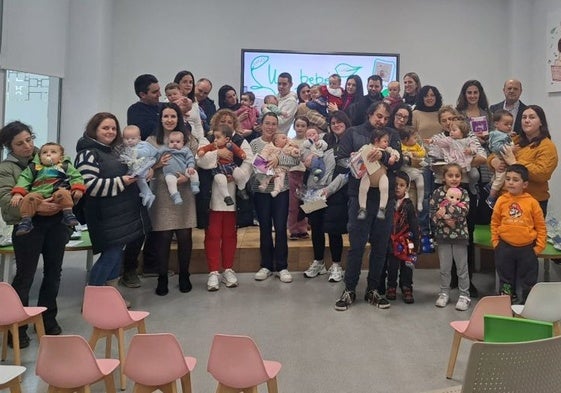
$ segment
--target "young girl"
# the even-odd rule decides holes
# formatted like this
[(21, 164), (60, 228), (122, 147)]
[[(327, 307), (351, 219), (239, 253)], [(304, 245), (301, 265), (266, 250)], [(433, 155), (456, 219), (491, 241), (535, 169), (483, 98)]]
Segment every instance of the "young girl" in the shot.
[[(417, 208), (420, 213), (423, 209), (424, 181), (422, 165), (420, 167), (412, 165), (413, 159), (422, 160), (426, 157), (426, 149), (418, 142), (418, 136), (412, 127), (406, 125), (405, 129), (400, 132), (402, 155), (410, 158), (410, 160), (406, 160), (411, 164), (404, 164), (401, 169), (409, 176), (410, 180), (415, 182), (417, 199)], [(426, 161), (420, 161), (424, 163), (426, 167)]]
[[(465, 189), (460, 188), (462, 176), (462, 167), (455, 163), (445, 165), (443, 173), (444, 185), (435, 190), (430, 201), (430, 215), (434, 228), (435, 237), (438, 244), (438, 253), (440, 265), (440, 292), (435, 304), (438, 307), (445, 307), (449, 301), (449, 297), (452, 263), (455, 262), (457, 269), (459, 291), (460, 295), (456, 305), (456, 310), (463, 311), (469, 309), (470, 301), (469, 289), (470, 283), (467, 264), (467, 247), (469, 237), (467, 223), (467, 217), (469, 210), (469, 195)], [(462, 193), (458, 201), (446, 203), (449, 188), (455, 188)]]
[[(288, 223), (289, 239), (292, 240), (305, 239), (309, 238), (307, 230), (308, 225), (307, 218), (298, 220), (300, 202), (297, 196), (297, 190), (302, 188), (304, 175), (306, 168), (301, 162), (300, 164), (289, 169), (289, 210)], [(295, 144), (301, 149), (306, 139), (305, 134), (309, 126), (309, 122), (307, 118), (302, 116), (296, 116), (294, 123), (294, 129), (297, 136), (291, 140)]]

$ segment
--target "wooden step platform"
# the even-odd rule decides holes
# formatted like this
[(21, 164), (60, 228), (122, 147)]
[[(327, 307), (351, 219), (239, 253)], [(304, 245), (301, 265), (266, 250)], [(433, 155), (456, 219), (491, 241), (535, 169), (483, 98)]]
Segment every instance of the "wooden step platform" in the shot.
[[(260, 267), (259, 238), (259, 227), (249, 227), (238, 229), (238, 247), (235, 258), (234, 265), (235, 272), (256, 272)], [(289, 252), (288, 263), (288, 269), (291, 271), (305, 271), (309, 266), (313, 260), (313, 254), (312, 243), (310, 239), (300, 240), (288, 241)], [(190, 273), (208, 273), (208, 269), (205, 256), (204, 247), (204, 230), (193, 229), (193, 249), (190, 268)], [(438, 258), (436, 253), (430, 254), (423, 254), (419, 256), (418, 268), (439, 268)], [(177, 271), (177, 264), (176, 245), (172, 243), (172, 251), (170, 255), (170, 270)], [(349, 244), (348, 235), (344, 235), (343, 264), (345, 266)], [(363, 259), (363, 269), (368, 269), (368, 265), (369, 245), (367, 245)], [(327, 247), (325, 258), (327, 266), (331, 265), (331, 260), (327, 238), (326, 241)]]

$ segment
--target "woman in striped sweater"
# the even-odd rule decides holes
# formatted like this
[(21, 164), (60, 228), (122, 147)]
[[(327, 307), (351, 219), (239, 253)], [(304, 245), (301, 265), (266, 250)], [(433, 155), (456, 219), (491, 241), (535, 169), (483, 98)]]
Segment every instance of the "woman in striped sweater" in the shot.
[(83, 136), (77, 143), (77, 156), (74, 164), (80, 172), (87, 188), (84, 203), (84, 211), (94, 253), (102, 253), (90, 271), (89, 285), (105, 285), (115, 283), (120, 273), (124, 246), (144, 235), (150, 230), (150, 223), (146, 209), (141, 202), (135, 178), (127, 174), (127, 165), (120, 161), (118, 152), (122, 139), (118, 120), (112, 113), (101, 112), (93, 116), (88, 123)]

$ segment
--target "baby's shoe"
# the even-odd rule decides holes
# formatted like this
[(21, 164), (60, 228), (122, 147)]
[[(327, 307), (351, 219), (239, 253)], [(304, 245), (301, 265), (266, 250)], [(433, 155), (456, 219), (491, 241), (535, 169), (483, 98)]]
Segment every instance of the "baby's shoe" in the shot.
[(152, 205), (155, 199), (155, 195), (151, 193), (149, 194), (143, 194), (141, 193), (140, 195), (142, 199), (142, 203), (145, 207), (149, 209)]
[(380, 207), (377, 213), (377, 218), (380, 219), (385, 219), (385, 210), (387, 209)]
[(31, 217), (24, 217), (17, 226), (16, 235), (17, 236), (21, 236), (29, 233), (33, 230), (33, 226)]
[(360, 208), (357, 215), (357, 219), (360, 220), (365, 220), (367, 217), (367, 213), (366, 209), (362, 208)]
[(200, 182), (191, 182), (191, 190), (194, 196), (200, 192), (199, 183)]
[(65, 210), (67, 209), (63, 210), (63, 214), (62, 223), (70, 227), (74, 227), (81, 224), (73, 213), (71, 209)]
[(493, 209), (495, 204), (497, 200), (498, 199), (489, 195), (486, 199), (485, 201), (487, 205), (488, 205), (490, 209)]
[(275, 198), (277, 195), (278, 197), (279, 191), (274, 190), (270, 193), (271, 197)]
[(183, 201), (179, 193), (180, 192), (177, 192), (173, 194), (172, 193), (171, 197), (175, 205), (182, 205), (183, 203)]
[(229, 196), (228, 196), (224, 198), (224, 201), (227, 206), (235, 205), (234, 204), (234, 203), (233, 199)]

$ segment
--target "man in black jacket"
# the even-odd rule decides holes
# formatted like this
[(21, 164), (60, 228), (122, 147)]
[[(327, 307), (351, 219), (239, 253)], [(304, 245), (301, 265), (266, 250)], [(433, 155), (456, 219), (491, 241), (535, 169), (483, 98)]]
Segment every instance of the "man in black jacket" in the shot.
[(520, 135), (522, 133), (521, 120), (522, 112), (528, 107), (519, 100), (522, 93), (522, 86), (520, 81), (511, 78), (504, 83), (503, 92), (505, 96), (505, 100), (496, 104), (490, 106), (491, 112), (496, 112), (497, 110), (504, 109), (510, 112), (515, 120), (513, 127), (513, 131)]
[(367, 87), (367, 94), (357, 101), (349, 106), (346, 111), (351, 121), (352, 126), (357, 126), (363, 124), (367, 119), (367, 111), (372, 103), (384, 100), (381, 94), (383, 86), (382, 78), (378, 75), (372, 75), (368, 78)]

